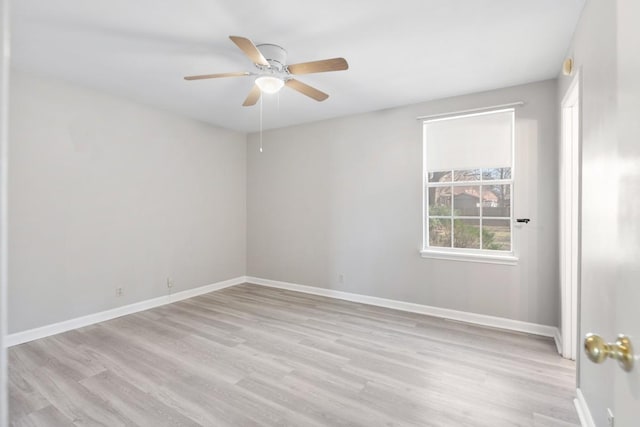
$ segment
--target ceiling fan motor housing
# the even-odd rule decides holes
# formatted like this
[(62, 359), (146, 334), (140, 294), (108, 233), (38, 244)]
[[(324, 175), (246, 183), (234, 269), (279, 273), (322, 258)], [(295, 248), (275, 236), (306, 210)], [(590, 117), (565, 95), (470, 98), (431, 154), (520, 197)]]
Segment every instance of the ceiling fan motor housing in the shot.
[(284, 71), (287, 63), (287, 51), (279, 45), (271, 44), (260, 44), (256, 46), (270, 65), (272, 69), (280, 72)]

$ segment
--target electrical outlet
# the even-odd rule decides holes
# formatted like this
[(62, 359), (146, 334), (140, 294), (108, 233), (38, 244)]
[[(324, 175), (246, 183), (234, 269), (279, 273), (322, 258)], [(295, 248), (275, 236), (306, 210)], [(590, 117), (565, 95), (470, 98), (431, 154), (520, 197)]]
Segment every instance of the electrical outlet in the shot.
[(121, 297), (123, 294), (123, 288), (119, 287), (120, 288), (116, 288), (116, 295), (117, 297)]
[(614, 415), (611, 409), (609, 408), (607, 408), (607, 413), (608, 427), (614, 427), (615, 424), (614, 419)]
[(168, 277), (166, 282), (168, 290), (169, 289), (171, 289), (174, 285), (173, 279), (170, 277)]
[(341, 285), (342, 284), (346, 281), (345, 280), (344, 274), (339, 274), (338, 277), (338, 281)]

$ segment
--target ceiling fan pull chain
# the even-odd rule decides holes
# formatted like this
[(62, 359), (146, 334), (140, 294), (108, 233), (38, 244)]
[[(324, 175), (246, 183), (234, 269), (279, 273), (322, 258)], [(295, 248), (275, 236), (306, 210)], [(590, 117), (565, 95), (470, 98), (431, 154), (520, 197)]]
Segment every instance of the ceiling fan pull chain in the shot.
[(261, 95), (260, 100), (260, 146), (259, 150), (261, 154), (263, 151), (263, 98)]

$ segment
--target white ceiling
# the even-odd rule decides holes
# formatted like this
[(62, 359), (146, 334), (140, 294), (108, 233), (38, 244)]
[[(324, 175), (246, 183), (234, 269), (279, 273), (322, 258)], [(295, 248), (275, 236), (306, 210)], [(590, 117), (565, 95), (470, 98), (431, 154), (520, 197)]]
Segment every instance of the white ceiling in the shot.
[(182, 80), (184, 75), (253, 70), (253, 65), (229, 39), (229, 34), (247, 37), (257, 43), (276, 43), (288, 49), (289, 64), (342, 56), (348, 60), (351, 69), (346, 71), (299, 76), (300, 80), (330, 94), (329, 100), (319, 103), (287, 88), (264, 99), (264, 127), (272, 128), (404, 105), (445, 97), (553, 78), (557, 75), (585, 0), (323, 0), (314, 2), (299, 0), (121, 0), (99, 1), (75, 0), (18, 0), (12, 2), (12, 62), (19, 69), (51, 75), (86, 86), (99, 89), (227, 128), (248, 132), (257, 130), (259, 125), (259, 104), (253, 107), (241, 106), (253, 83), (250, 77), (189, 81)]

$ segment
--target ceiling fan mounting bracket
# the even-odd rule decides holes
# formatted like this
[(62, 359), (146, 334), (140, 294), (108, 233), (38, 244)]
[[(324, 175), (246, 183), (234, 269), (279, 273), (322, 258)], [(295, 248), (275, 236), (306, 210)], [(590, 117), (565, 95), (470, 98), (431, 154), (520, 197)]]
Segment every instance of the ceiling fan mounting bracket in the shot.
[[(258, 49), (262, 54), (269, 64), (269, 68), (271, 68), (281, 72), (286, 71), (287, 57), (287, 51), (279, 45), (265, 43), (256, 45)], [(255, 64), (260, 68), (266, 66), (260, 66), (259, 64)]]

